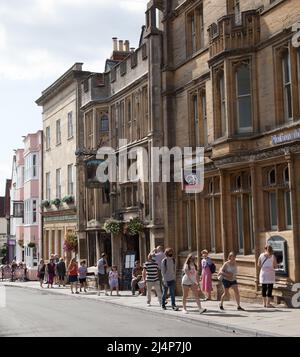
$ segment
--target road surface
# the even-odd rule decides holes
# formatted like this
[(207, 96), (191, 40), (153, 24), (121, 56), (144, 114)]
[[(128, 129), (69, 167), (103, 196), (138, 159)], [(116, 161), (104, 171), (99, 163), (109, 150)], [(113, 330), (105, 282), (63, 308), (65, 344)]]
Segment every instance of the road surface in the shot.
[(54, 294), (47, 290), (42, 291), (8, 287), (6, 291), (6, 308), (0, 307), (0, 337), (8, 336), (13, 337), (46, 337), (50, 336), (55, 337), (166, 337), (203, 337), (214, 336), (218, 337), (233, 336), (230, 332), (219, 331), (214, 328), (209, 328), (193, 322), (179, 320), (163, 315), (151, 314), (151, 310), (145, 312), (131, 308), (122, 307), (103, 302), (86, 299), (78, 299), (68, 296)]

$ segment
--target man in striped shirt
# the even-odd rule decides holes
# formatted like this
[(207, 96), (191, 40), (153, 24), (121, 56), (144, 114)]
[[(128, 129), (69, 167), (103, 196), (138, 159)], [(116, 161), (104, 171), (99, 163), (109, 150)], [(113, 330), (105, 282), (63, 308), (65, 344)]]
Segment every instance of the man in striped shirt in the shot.
[(161, 306), (162, 296), (159, 278), (159, 269), (158, 264), (154, 261), (153, 260), (152, 254), (148, 254), (148, 259), (145, 263), (143, 267), (143, 278), (145, 282), (146, 280), (147, 296), (147, 303), (148, 307), (151, 306), (151, 291), (153, 287), (156, 291), (159, 303)]

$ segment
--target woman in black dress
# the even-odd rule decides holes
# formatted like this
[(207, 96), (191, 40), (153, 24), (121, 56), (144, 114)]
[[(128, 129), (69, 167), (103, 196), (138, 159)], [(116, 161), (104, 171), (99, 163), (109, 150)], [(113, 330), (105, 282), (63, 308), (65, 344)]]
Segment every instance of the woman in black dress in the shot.
[(37, 275), (40, 282), (40, 285), (42, 289), (43, 287), (43, 282), (44, 282), (46, 266), (43, 259), (41, 260), (40, 261), (40, 262), (38, 266), (38, 275)]

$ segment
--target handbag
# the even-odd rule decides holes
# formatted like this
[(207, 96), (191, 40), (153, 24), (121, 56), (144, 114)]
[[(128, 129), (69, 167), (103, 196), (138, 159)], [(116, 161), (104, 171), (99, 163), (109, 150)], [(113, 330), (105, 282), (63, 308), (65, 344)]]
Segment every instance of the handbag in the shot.
[(222, 274), (222, 270), (220, 268), (218, 275), (217, 274), (217, 279), (220, 281), (222, 281), (224, 278)]
[(218, 274), (217, 279), (220, 281), (222, 281), (224, 278), (222, 274)]

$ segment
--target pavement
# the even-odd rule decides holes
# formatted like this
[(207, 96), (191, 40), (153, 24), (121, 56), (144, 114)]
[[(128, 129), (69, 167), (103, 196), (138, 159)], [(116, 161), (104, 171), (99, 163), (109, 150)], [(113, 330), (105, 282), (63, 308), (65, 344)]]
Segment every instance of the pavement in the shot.
[[(207, 313), (199, 315), (196, 304), (191, 298), (188, 303), (188, 314), (183, 314), (182, 309), (182, 298), (178, 296), (176, 301), (181, 311), (173, 312), (168, 304), (166, 312), (161, 309), (155, 296), (152, 297), (151, 307), (147, 307), (146, 297), (142, 296), (132, 296), (131, 291), (120, 291), (121, 296), (117, 296), (115, 291), (113, 296), (105, 296), (103, 291), (99, 297), (94, 290), (90, 290), (86, 293), (81, 293), (78, 295), (72, 295), (69, 288), (59, 288), (55, 286), (53, 289), (44, 288), (48, 293), (66, 295), (73, 299), (81, 299), (83, 304), (85, 300), (90, 299), (94, 301), (99, 301), (117, 306), (121, 306), (125, 308), (134, 309), (151, 314), (158, 314), (173, 319), (193, 322), (207, 327), (248, 336), (267, 337), (300, 337), (300, 309), (293, 309), (278, 305), (273, 308), (265, 309), (262, 305), (256, 304), (242, 303), (241, 305), (247, 311), (237, 311), (235, 301), (230, 301), (224, 302), (225, 311), (220, 311), (218, 301), (208, 301), (202, 302), (202, 306), (207, 309)], [(41, 290), (38, 282), (0, 282), (0, 286), (12, 287), (26, 289)]]

